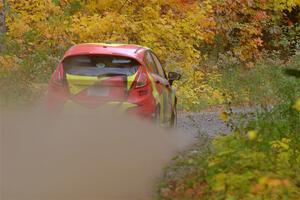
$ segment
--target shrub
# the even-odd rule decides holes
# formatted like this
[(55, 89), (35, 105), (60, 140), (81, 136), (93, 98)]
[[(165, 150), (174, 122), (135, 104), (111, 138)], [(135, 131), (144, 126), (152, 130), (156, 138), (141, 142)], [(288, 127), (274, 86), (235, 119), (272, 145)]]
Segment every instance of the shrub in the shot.
[[(299, 199), (300, 193), (300, 141), (299, 137), (300, 131), (300, 123), (299, 100), (297, 100), (300, 96), (300, 81), (295, 78), (285, 76), (282, 72), (281, 68), (264, 64), (259, 65), (252, 71), (247, 72), (243, 74), (237, 70), (234, 78), (235, 86), (229, 87), (225, 87), (228, 91), (232, 88), (232, 92), (238, 92), (247, 89), (249, 97), (254, 96), (257, 105), (259, 109), (252, 107), (252, 111), (257, 113), (250, 119), (240, 119), (238, 123), (230, 120), (231, 116), (229, 112), (229, 120), (225, 121), (233, 128), (234, 132), (229, 135), (216, 137), (212, 140), (211, 147), (206, 153), (200, 152), (192, 156), (186, 157), (187, 161), (181, 161), (183, 167), (191, 169), (182, 177), (178, 179), (169, 179), (164, 182), (160, 191), (161, 199), (239, 199), (243, 200), (270, 199)], [(299, 57), (297, 57), (290, 63), (288, 67), (299, 67)], [(266, 101), (265, 92), (272, 97), (276, 101)], [(262, 104), (269, 105), (264, 110), (260, 103), (262, 98)], [(193, 160), (192, 167), (188, 160)], [(247, 88), (252, 85), (253, 89)], [(239, 90), (235, 90), (238, 85)]]

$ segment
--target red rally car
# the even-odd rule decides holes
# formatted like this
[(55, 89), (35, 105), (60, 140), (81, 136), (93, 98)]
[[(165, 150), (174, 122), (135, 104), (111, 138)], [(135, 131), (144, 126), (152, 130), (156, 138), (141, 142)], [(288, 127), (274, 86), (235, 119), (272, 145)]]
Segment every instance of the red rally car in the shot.
[(167, 76), (157, 56), (148, 48), (136, 45), (114, 44), (99, 43), (95, 44), (81, 44), (74, 46), (68, 50), (54, 72), (49, 83), (47, 96), (48, 108), (55, 110), (61, 110), (72, 105), (95, 109), (107, 105), (113, 106), (130, 113), (134, 113), (149, 119), (154, 119), (162, 124), (175, 125), (177, 118), (177, 100), (174, 89), (172, 86), (173, 81), (179, 80), (181, 75), (175, 72), (169, 72)]

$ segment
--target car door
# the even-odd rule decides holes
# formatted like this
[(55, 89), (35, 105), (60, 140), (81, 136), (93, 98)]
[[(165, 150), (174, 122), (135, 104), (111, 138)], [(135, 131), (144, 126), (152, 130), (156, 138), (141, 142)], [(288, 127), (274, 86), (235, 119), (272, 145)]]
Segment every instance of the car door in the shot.
[(148, 51), (146, 56), (148, 60), (149, 64), (148, 64), (152, 71), (151, 74), (155, 82), (156, 87), (158, 92), (160, 96), (160, 101), (161, 105), (160, 106), (161, 112), (161, 116), (162, 116), (164, 120), (162, 121), (167, 122), (171, 121), (172, 109), (171, 92), (171, 88), (168, 80), (161, 64), (161, 63), (158, 58), (153, 52), (149, 51)]

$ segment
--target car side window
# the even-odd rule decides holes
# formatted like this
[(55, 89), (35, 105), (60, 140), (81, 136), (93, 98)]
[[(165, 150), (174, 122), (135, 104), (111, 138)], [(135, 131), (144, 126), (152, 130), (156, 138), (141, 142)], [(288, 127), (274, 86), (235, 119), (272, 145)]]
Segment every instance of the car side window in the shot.
[(162, 66), (161, 63), (157, 57), (154, 53), (151, 53), (152, 56), (155, 63), (157, 67), (158, 73), (161, 77), (166, 78), (165, 71), (164, 71)]
[(151, 73), (158, 74), (157, 66), (156, 66), (155, 62), (152, 57), (150, 53), (148, 52), (146, 52), (145, 57), (145, 61), (148, 69)]

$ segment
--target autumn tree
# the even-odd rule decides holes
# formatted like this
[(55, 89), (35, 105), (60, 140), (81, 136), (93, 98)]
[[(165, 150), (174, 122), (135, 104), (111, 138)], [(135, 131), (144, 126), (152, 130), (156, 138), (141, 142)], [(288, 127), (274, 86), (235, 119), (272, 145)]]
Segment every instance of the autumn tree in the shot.
[[(10, 68), (7, 63), (20, 63), (29, 67), (22, 71), (27, 72), (31, 82), (40, 77), (47, 78), (55, 66), (55, 61), (59, 60), (64, 51), (74, 44), (89, 42), (95, 43), (100, 42), (111, 42), (132, 43), (150, 47), (158, 54), (167, 70), (183, 72), (183, 78), (178, 92), (186, 104), (199, 104), (199, 99), (203, 97), (220, 99), (220, 93), (205, 85), (205, 81), (219, 76), (213, 70), (232, 66), (221, 60), (233, 57), (236, 65), (253, 67), (256, 60), (260, 59), (264, 50), (280, 50), (287, 53), (286, 49), (294, 48), (300, 29), (298, 25), (300, 0), (201, 0), (88, 0), (1, 0), (0, 31), (5, 32), (7, 55), (0, 55), (0, 64), (0, 68)], [(9, 14), (5, 14), (9, 3)], [(214, 57), (217, 62), (210, 63)]]
[[(284, 54), (295, 47), (295, 36), (299, 35), (299, 10), (300, 0), (271, 0), (267, 1), (263, 0), (238, 0), (240, 1), (232, 0), (225, 1), (221, 0), (211, 0), (213, 4), (214, 17), (217, 23), (216, 34), (218, 38), (217, 43), (213, 48), (222, 47), (221, 51), (230, 52), (243, 63), (253, 62), (259, 58), (260, 58), (262, 50), (279, 50)], [(286, 55), (282, 57), (289, 57)]]

